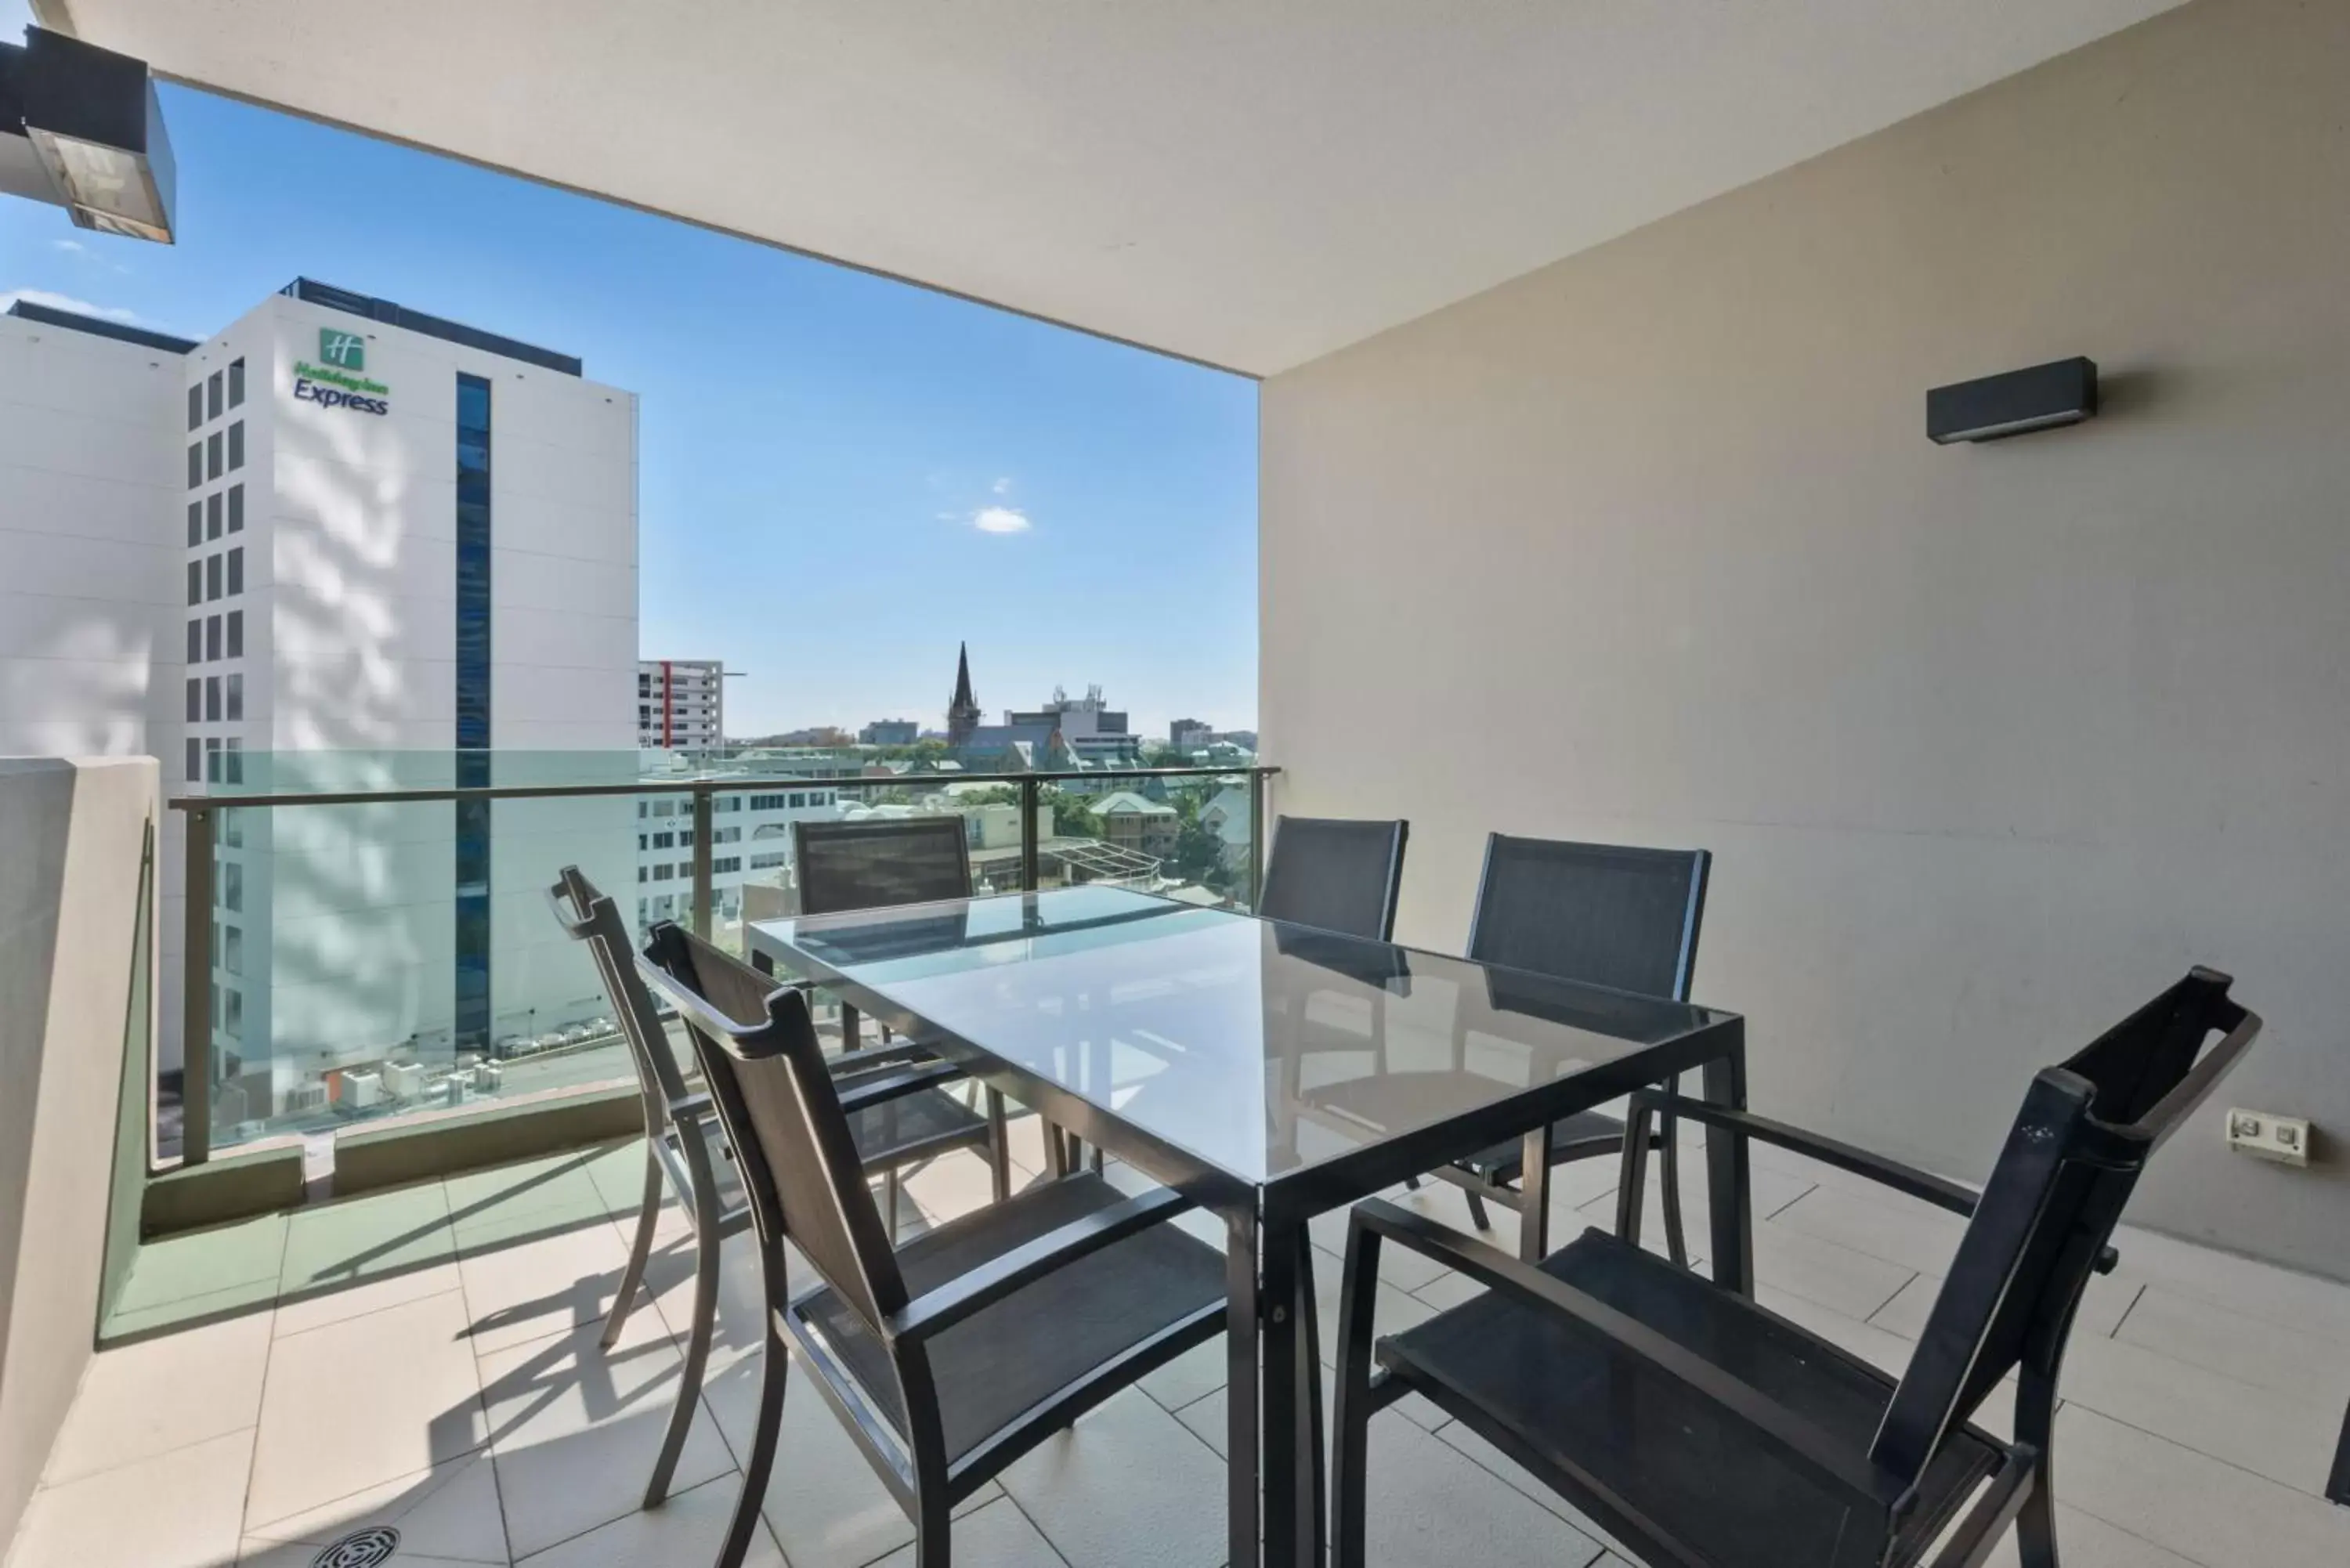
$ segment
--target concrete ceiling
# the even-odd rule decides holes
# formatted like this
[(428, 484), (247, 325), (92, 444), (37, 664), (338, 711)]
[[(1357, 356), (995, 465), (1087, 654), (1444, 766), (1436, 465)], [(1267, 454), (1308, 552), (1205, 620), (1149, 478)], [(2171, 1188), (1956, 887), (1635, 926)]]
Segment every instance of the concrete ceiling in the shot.
[(2168, 8), (2178, 0), (35, 0), (46, 21), (189, 81), (1236, 369), (1265, 375), (1299, 364), (1945, 101)]

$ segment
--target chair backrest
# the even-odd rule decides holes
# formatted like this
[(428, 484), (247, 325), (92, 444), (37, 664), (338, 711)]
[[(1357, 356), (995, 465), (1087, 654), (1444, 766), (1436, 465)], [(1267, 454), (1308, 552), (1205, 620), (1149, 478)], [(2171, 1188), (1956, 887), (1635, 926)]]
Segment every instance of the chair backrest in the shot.
[(587, 944), (629, 1051), (645, 1101), (648, 1137), (659, 1137), (668, 1122), (668, 1105), (686, 1092), (684, 1081), (650, 996), (637, 972), (629, 933), (613, 900), (595, 887), (576, 866), (565, 866), (546, 893), (556, 920), (570, 936)]
[(1381, 940), (1391, 939), (1408, 830), (1408, 822), (1283, 817), (1276, 819), (1256, 912), (1263, 918)]
[[(1872, 1459), (1907, 1480), (1920, 1474), (1954, 1423), (1965, 1420), (2008, 1371), (2017, 1367), (2053, 1382), (2083, 1293), (2149, 1156), (2213, 1090), (2261, 1030), (2261, 1020), (2229, 998), (2230, 978), (2199, 967), (2064, 1064), (2039, 1072), (1996, 1164), (1872, 1448)], [(2216, 1032), (2223, 1037), (2206, 1052), (2205, 1042)]]
[(800, 911), (806, 915), (968, 898), (972, 890), (964, 817), (948, 815), (832, 822), (802, 821), (793, 826)]
[(817, 1040), (804, 993), (758, 971), (672, 922), (656, 924), (638, 968), (650, 989), (676, 1007), (691, 1038), (723, 1127), (733, 1150), (762, 1246), (773, 1260), (786, 1232), (816, 1272), (879, 1334), (881, 1319), (903, 1307), (909, 1296), (886, 1231), (863, 1176), (852, 1132)]
[(1517, 837), (1491, 834), (1471, 920), (1467, 956), (1473, 961), (1536, 971), (1572, 981), (1679, 1001), (1689, 996), (1709, 880), (1711, 856), (1706, 850), (1671, 850)]

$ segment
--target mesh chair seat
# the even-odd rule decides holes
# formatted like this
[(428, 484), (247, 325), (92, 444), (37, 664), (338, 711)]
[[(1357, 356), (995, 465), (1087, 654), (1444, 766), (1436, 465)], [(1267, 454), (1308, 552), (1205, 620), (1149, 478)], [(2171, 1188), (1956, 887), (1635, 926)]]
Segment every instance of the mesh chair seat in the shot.
[[(1838, 1568), (1877, 1565), (1885, 1527), (1753, 1438), (1752, 1428), (1564, 1316), (1492, 1292), (1377, 1345), (1375, 1356), (1391, 1374), (1516, 1455), (1568, 1455), (1585, 1477), (1639, 1516), (1671, 1521), (1675, 1537), (1719, 1568), (1779, 1568), (1796, 1563)], [(1809, 1420), (1864, 1460), (1895, 1390), (1895, 1380), (1739, 1296), (1596, 1230), (1538, 1263), (1547, 1272), (1645, 1324)], [(1970, 1426), (1957, 1429), (1928, 1469), (1891, 1563), (1914, 1563), (2006, 1450)]]
[[(929, 1345), (947, 1459), (952, 1463), (1079, 1378), (1225, 1299), (1223, 1254), (1175, 1226), (1162, 1223), (1080, 1259), (940, 1334)], [(914, 1240), (895, 1253), (909, 1289), (916, 1296), (1072, 1221), (1125, 1200), (1125, 1195), (1097, 1176), (1074, 1174), (968, 1215)], [(857, 1380), (858, 1392), (880, 1409), (903, 1437), (907, 1423), (887, 1351), (855, 1311), (827, 1286), (801, 1297), (790, 1308)], [(1204, 1340), (1222, 1325), (1220, 1317), (1204, 1324), (1192, 1340)], [(1162, 1347), (1172, 1355), (1189, 1345)]]
[[(933, 1088), (848, 1113), (849, 1128), (861, 1161), (868, 1171), (895, 1168), (922, 1157), (962, 1147), (986, 1147), (992, 1135), (988, 1117), (962, 1103), (945, 1088)], [(842, 1080), (843, 1089), (853, 1088), (859, 1079), (852, 1075)]]

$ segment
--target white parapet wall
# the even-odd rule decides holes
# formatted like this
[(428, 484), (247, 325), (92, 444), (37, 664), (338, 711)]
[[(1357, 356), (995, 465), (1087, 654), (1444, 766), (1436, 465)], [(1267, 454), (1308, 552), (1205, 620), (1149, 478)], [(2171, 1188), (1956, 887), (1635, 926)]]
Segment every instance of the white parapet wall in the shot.
[[(0, 1557), (5, 1552), (75, 1394), (96, 1336), (116, 1157), (126, 1038), (152, 1038), (153, 945), (139, 929), (143, 879), (151, 899), (152, 870), (141, 853), (158, 808), (157, 764), (151, 758), (0, 759)], [(143, 1020), (130, 1017), (134, 1002), (151, 1009)]]

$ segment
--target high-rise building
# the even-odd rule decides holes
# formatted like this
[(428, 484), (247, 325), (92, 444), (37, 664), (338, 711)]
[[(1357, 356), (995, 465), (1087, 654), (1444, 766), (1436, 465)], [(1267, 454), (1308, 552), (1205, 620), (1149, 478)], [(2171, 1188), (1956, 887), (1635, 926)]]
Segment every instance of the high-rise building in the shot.
[[(0, 752), (154, 753), (173, 791), (222, 794), (520, 782), (509, 754), (625, 757), (635, 776), (628, 676), (636, 643), (636, 397), (583, 379), (578, 359), (301, 278), (210, 339), (193, 343), (19, 303), (0, 323), (0, 491), (12, 499), (0, 524), (12, 565), (0, 613)], [(307, 1105), (324, 1074), (400, 1050), (487, 1046), (504, 1013), (547, 1013), (583, 988), (570, 944), (531, 895), (567, 859), (617, 886), (629, 878), (627, 802), (582, 801), (234, 810), (220, 814), (213, 939), (215, 1106), (224, 1120)], [(162, 972), (173, 985), (183, 919), (177, 815), (167, 819)], [(177, 1056), (177, 1000), (166, 997), (167, 1055)]]
[(639, 745), (648, 750), (712, 750), (724, 744), (723, 660), (642, 659), (638, 660), (637, 707)]

